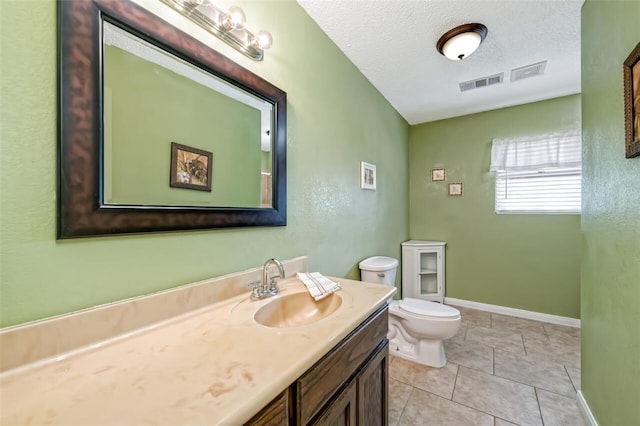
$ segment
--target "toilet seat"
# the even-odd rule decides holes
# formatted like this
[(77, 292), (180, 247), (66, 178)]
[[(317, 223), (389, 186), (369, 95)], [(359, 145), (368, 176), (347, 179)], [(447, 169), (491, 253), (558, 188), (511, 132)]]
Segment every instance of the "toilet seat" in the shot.
[(443, 319), (450, 318), (455, 318), (460, 316), (460, 312), (453, 307), (430, 301), (411, 298), (406, 298), (399, 301), (398, 306), (401, 310), (418, 316), (431, 317)]

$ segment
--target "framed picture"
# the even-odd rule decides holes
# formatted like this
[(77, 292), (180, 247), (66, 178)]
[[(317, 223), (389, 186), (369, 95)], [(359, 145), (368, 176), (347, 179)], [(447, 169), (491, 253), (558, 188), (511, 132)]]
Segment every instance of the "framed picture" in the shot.
[(462, 196), (463, 192), (463, 184), (461, 183), (452, 183), (448, 184), (448, 195), (451, 196)]
[(625, 113), (625, 134), (626, 158), (632, 158), (640, 155), (640, 41), (625, 61), (623, 66), (624, 76), (624, 91)]
[(445, 181), (446, 177), (446, 172), (445, 168), (437, 168), (431, 170), (431, 180), (434, 181)]
[(376, 166), (365, 162), (361, 162), (361, 189), (376, 190)]
[(212, 153), (210, 152), (172, 142), (171, 147), (170, 182), (171, 187), (191, 189), (211, 192), (212, 160)]

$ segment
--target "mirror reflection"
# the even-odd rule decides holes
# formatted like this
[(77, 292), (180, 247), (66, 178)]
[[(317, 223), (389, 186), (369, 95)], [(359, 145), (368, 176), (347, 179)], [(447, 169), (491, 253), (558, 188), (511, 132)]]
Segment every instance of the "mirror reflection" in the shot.
[(101, 203), (105, 205), (264, 207), (272, 207), (272, 166), (274, 107), (272, 103), (228, 83), (108, 22), (103, 21), (103, 162)]

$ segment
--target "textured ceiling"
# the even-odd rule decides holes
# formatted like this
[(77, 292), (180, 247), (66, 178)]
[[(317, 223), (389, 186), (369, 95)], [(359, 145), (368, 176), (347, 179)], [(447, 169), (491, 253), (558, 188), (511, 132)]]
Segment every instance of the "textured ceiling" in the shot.
[[(500, 1), (468, 0), (299, 0), (297, 1), (356, 66), (410, 124), (415, 124), (548, 99), (580, 92), (580, 10), (584, 0), (542, 0), (534, 1), (506, 0)], [(440, 36), (453, 27), (469, 22), (480, 22), (488, 27), (488, 36), (475, 53), (462, 61), (451, 61), (437, 52), (435, 45)], [(510, 82), (510, 70), (547, 60), (545, 74), (514, 82)], [(504, 71), (504, 83), (461, 92), (458, 83), (496, 74)]]

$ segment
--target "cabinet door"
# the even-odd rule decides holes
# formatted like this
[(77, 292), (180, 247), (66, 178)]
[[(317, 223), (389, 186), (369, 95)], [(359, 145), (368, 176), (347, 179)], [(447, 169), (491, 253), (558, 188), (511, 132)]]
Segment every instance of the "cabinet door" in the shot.
[(357, 377), (358, 395), (358, 425), (367, 426), (386, 426), (388, 423), (388, 342), (387, 339), (377, 352), (363, 368)]
[(442, 263), (442, 250), (439, 248), (423, 249), (417, 251), (418, 261), (418, 265), (419, 283), (418, 287), (419, 295), (418, 297), (432, 300), (442, 296), (442, 276), (443, 272)]
[(328, 405), (321, 413), (317, 419), (310, 424), (321, 426), (327, 425), (336, 426), (355, 426), (357, 423), (357, 384), (355, 380), (340, 393)]
[(249, 426), (285, 426), (289, 425), (289, 393), (287, 389), (277, 397), (244, 425)]
[(419, 268), (417, 250), (415, 247), (407, 246), (403, 246), (402, 251), (402, 291), (401, 298), (415, 298), (419, 297)]

